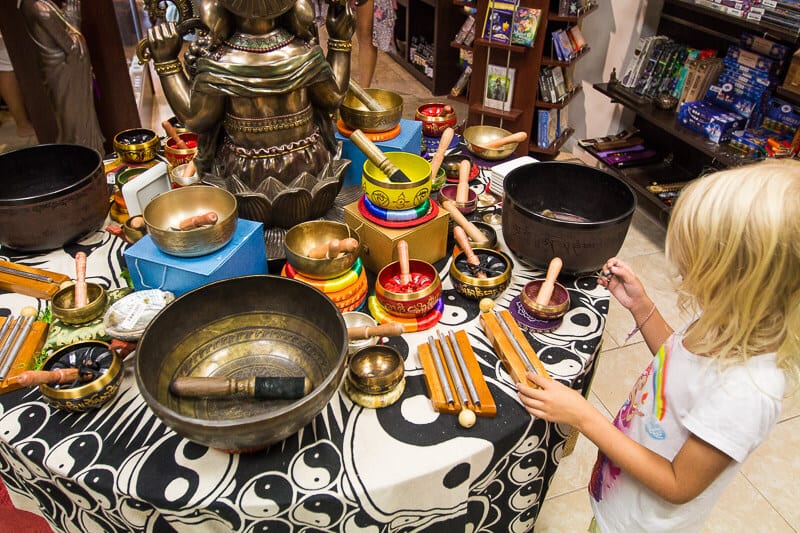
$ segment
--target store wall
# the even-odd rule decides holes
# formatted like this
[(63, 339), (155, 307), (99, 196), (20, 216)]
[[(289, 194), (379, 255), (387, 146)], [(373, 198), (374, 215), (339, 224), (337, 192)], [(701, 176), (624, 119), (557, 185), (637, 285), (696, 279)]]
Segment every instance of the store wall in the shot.
[(663, 0), (599, 0), (599, 8), (583, 20), (582, 31), (591, 48), (590, 53), (575, 64), (573, 72), (573, 82), (582, 84), (582, 91), (568, 105), (569, 121), (575, 132), (565, 145), (566, 150), (576, 152), (577, 139), (596, 137), (616, 133), (632, 125), (634, 114), (611, 102), (609, 98), (592, 88), (593, 83), (607, 82), (614, 67), (620, 78), (641, 36), (651, 36), (655, 34)]

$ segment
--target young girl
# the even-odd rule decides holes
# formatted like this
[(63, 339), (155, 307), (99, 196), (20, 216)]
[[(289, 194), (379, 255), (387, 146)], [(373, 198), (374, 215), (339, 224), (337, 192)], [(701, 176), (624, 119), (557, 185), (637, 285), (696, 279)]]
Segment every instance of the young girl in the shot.
[(589, 486), (596, 527), (602, 532), (655, 531), (699, 531), (713, 506), (751, 452), (764, 440), (779, 418), (786, 374), (796, 377), (800, 359), (800, 162), (776, 160), (723, 171), (696, 180), (685, 188), (675, 206), (666, 237), (666, 254), (681, 278), (678, 285), (679, 305), (694, 318), (684, 327), (673, 333), (646, 293), (639, 279), (625, 262), (615, 257), (606, 261), (600, 281), (631, 314), (654, 356), (612, 424), (579, 393), (557, 382), (529, 374), (530, 381), (540, 388), (519, 384), (519, 396), (528, 413), (546, 420), (572, 425), (598, 446), (599, 452)]

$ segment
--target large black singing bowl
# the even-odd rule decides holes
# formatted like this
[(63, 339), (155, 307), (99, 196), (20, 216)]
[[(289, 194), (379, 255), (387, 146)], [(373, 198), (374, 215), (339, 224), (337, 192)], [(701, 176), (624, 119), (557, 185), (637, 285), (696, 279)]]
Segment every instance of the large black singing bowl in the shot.
[(599, 270), (608, 258), (617, 254), (626, 236), (636, 205), (635, 195), (625, 183), (607, 172), (583, 165), (563, 162), (541, 162), (524, 165), (513, 170), (505, 177), (502, 217), (502, 231), (507, 246), (521, 261), (546, 270), (551, 259), (556, 256), (562, 259), (564, 272), (575, 274)]
[(0, 154), (0, 245), (24, 252), (35, 252), (56, 249), (100, 228), (104, 222), (110, 207), (110, 195), (100, 154), (93, 149), (79, 145), (59, 144), (51, 144), (28, 147)]
[[(344, 372), (348, 341), (345, 321), (335, 304), (323, 293), (310, 285), (284, 277), (255, 275), (228, 279), (205, 285), (174, 300), (148, 325), (137, 347), (135, 370), (136, 381), (146, 403), (165, 424), (187, 439), (214, 448), (237, 453), (263, 449), (292, 435), (309, 423), (327, 404), (339, 386)], [(170, 383), (177, 377), (215, 377), (241, 380), (256, 377), (307, 377), (314, 388), (300, 399), (257, 399), (240, 394), (222, 398), (193, 398), (176, 396), (170, 390)]]

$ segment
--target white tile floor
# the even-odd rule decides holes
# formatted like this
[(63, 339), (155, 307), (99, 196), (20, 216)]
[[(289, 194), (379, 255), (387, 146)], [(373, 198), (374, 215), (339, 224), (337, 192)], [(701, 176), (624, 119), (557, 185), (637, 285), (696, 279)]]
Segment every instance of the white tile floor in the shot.
[[(790, 532), (800, 530), (800, 507), (796, 503), (800, 487), (800, 393), (786, 399), (781, 421), (767, 440), (748, 460), (713, 512), (703, 533), (739, 531), (768, 532)], [(610, 418), (626, 398), (632, 384), (651, 358), (641, 336), (637, 335), (623, 346), (623, 340), (634, 324), (630, 314), (612, 300), (601, 354), (590, 396), (591, 403)], [(562, 460), (540, 514), (535, 530), (540, 533), (585, 531), (591, 517), (591, 512), (586, 487), (597, 448), (581, 435), (572, 454)], [(672, 285), (672, 278), (664, 256), (664, 229), (642, 213), (637, 211), (625, 242), (619, 254), (636, 269), (665, 318), (675, 327), (682, 323)], [(373, 86), (392, 90), (404, 96), (404, 117), (412, 118), (418, 103), (431, 100), (432, 96), (427, 89), (386, 55), (380, 54)], [(30, 141), (16, 138), (13, 122), (7, 112), (0, 112), (0, 152), (23, 145)], [(160, 132), (160, 122), (173, 114), (161, 98), (161, 105), (156, 107), (151, 127)], [(466, 119), (466, 106), (452, 102), (455, 106), (461, 120)]]

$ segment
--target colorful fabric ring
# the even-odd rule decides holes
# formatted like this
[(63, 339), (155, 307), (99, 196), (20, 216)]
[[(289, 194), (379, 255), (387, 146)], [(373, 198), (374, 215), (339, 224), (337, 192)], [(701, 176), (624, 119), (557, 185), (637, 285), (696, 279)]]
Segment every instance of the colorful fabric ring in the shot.
[(366, 195), (364, 197), (364, 206), (371, 215), (379, 219), (389, 221), (409, 221), (418, 219), (427, 214), (430, 208), (430, 201), (429, 197), (418, 206), (413, 208), (401, 210), (393, 210), (380, 207), (372, 203)]
[(413, 318), (398, 317), (389, 313), (377, 299), (374, 294), (369, 297), (367, 302), (370, 313), (380, 324), (394, 322), (400, 323), (404, 325), (404, 332), (410, 332), (423, 331), (432, 327), (438, 323), (442, 316), (444, 307), (443, 299), (440, 297), (433, 309), (428, 314), (421, 317)]
[(356, 301), (361, 299), (367, 290), (367, 280), (366, 275), (363, 271), (357, 281), (352, 286), (348, 287), (341, 291), (332, 293), (325, 293), (338, 307), (348, 306)]
[(309, 278), (300, 274), (287, 262), (282, 270), (281, 274), (286, 277), (302, 281), (318, 289), (327, 294), (341, 291), (351, 286), (356, 283), (363, 270), (363, 266), (359, 257), (353, 265), (350, 270), (337, 277), (326, 280), (321, 280)]
[(359, 311), (363, 309), (367, 300), (367, 293), (365, 292), (362, 299), (351, 306), (344, 308), (340, 308), (340, 312), (344, 313), (345, 312), (355, 311)]
[(430, 209), (425, 215), (417, 219), (406, 221), (389, 221), (380, 219), (372, 215), (367, 209), (364, 202), (365, 196), (362, 195), (358, 202), (359, 213), (367, 220), (379, 226), (394, 229), (402, 229), (414, 227), (422, 224), (434, 219), (438, 216), (439, 212), (438, 204), (434, 201), (430, 202)]

